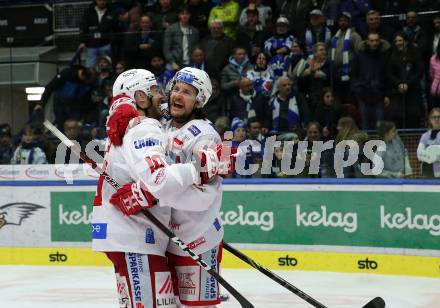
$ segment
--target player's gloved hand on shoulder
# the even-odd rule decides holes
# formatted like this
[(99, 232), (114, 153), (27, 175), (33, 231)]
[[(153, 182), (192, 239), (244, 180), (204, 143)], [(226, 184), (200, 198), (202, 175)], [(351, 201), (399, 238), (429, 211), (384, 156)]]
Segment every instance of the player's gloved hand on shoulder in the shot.
[(218, 174), (219, 159), (216, 151), (212, 149), (207, 149), (205, 150), (200, 150), (194, 154), (194, 159), (193, 163), (199, 175), (199, 179), (197, 184), (201, 184), (201, 185), (205, 184), (211, 180), (211, 179)]
[(124, 136), (128, 125), (130, 120), (138, 116), (138, 112), (132, 99), (124, 95), (120, 95), (113, 98), (110, 106), (109, 115), (106, 125), (107, 134), (110, 140), (113, 144), (117, 146), (121, 145)]
[(217, 154), (219, 158), (219, 175), (227, 177), (232, 175), (235, 169), (237, 157), (238, 157), (238, 150), (237, 148), (233, 148), (223, 144), (219, 144), (218, 146), (217, 144)]
[(110, 203), (114, 205), (126, 215), (135, 215), (139, 213), (145, 209), (153, 207), (157, 202), (153, 195), (147, 190), (142, 188), (140, 182), (138, 182), (126, 184), (115, 192), (110, 199)]

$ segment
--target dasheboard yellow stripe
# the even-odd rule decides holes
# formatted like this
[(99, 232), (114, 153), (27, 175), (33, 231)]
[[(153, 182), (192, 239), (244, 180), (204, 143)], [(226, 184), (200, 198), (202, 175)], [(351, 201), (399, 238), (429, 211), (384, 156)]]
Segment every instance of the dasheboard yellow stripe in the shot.
[[(417, 276), (440, 278), (440, 257), (391, 255), (379, 254), (349, 253), (309, 252), (275, 251), (243, 250), (242, 252), (268, 269), (291, 270), (318, 271), (383, 274)], [(111, 266), (110, 262), (103, 253), (94, 252), (89, 248), (0, 248), (0, 265), (56, 265), (69, 266)], [(250, 268), (246, 263), (224, 250), (222, 268)]]
[[(300, 270), (361, 273), (388, 274), (433, 277), (440, 278), (440, 257), (411, 256), (376, 254), (333, 253), (323, 252), (304, 252), (243, 250), (242, 252), (263, 266), (270, 269), (289, 270)], [(224, 252), (225, 257), (222, 266), (229, 268), (237, 268), (250, 267), (242, 261), (226, 252)]]
[(107, 258), (104, 253), (95, 252), (88, 248), (0, 248), (0, 265), (44, 265), (79, 266), (94, 266), (111, 265), (111, 262)]

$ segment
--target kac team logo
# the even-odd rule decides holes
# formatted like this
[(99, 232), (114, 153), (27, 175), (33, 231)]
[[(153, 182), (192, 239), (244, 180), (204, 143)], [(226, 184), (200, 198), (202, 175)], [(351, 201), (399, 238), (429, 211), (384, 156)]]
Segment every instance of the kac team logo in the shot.
[(36, 204), (24, 202), (18, 202), (14, 203), (10, 203), (0, 206), (0, 228), (6, 225), (17, 225), (17, 226), (21, 225), (22, 221), (27, 218), (33, 214), (38, 210), (44, 208), (44, 207)]

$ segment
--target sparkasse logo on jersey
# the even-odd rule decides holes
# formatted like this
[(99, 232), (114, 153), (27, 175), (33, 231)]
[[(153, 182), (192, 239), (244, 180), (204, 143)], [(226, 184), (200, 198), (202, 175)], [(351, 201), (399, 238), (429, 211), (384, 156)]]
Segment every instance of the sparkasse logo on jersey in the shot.
[[(211, 275), (206, 279), (210, 279), (205, 284), (205, 299), (216, 299), (218, 296), (218, 291), (216, 279)], [(218, 256), (218, 252), (217, 248), (213, 248), (210, 252), (210, 264), (213, 270), (217, 271)]]
[(134, 301), (140, 303), (144, 302), (143, 301), (142, 297), (143, 297), (141, 286), (140, 274), (142, 273), (142, 267), (143, 269), (142, 260), (142, 256), (138, 254), (134, 253), (128, 253), (128, 262), (130, 270), (131, 278), (131, 279), (133, 283), (133, 291)]

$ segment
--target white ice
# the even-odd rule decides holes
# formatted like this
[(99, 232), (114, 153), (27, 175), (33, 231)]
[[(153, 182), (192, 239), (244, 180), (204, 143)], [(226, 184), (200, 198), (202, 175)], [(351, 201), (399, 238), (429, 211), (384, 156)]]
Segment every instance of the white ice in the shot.
[[(71, 308), (75, 307), (100, 308), (118, 308), (112, 267), (57, 267), (35, 266), (0, 266), (0, 308), (40, 308), (44, 307)], [(335, 307), (361, 307), (376, 296), (380, 296), (384, 298), (387, 308), (440, 308), (440, 279), (399, 276), (364, 274), (352, 274), (300, 271), (275, 271), (281, 276), (295, 286), (330, 308)], [(280, 286), (256, 270), (239, 270), (223, 269), (222, 276), (252, 302), (256, 308), (274, 308), (313, 307), (294, 294)], [(222, 303), (219, 307), (230, 308), (237, 308), (241, 306), (231, 297), (229, 301)]]

